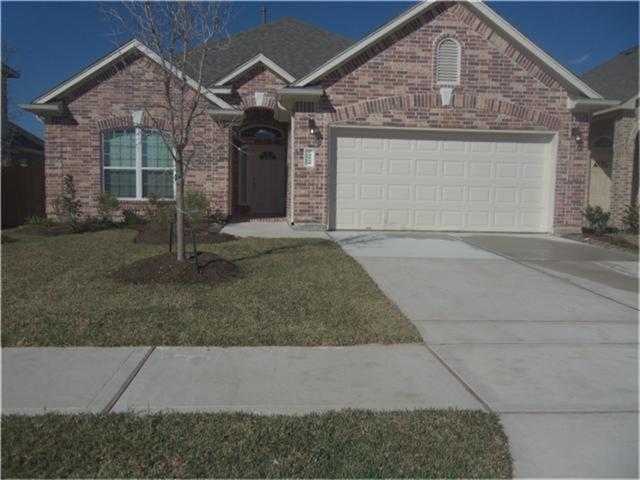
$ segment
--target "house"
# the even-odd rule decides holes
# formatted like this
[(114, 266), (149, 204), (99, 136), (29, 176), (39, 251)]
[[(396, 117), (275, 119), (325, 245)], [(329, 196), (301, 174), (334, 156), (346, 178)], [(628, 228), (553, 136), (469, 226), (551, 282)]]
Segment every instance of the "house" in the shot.
[[(581, 212), (586, 203), (591, 154), (587, 140), (593, 112), (617, 106), (553, 59), (482, 2), (425, 1), (417, 4), (355, 43), (295, 19), (282, 19), (232, 36), (207, 68), (209, 115), (198, 120), (198, 136), (206, 147), (189, 174), (187, 188), (202, 191), (210, 198), (211, 207), (232, 215), (282, 219), (299, 228), (543, 232), (578, 229), (583, 223)], [(137, 113), (158, 98), (161, 86), (154, 72), (155, 52), (133, 40), (23, 107), (45, 118), (47, 212), (53, 215), (52, 200), (61, 194), (64, 174), (73, 174), (86, 214), (95, 214), (95, 195), (103, 189), (116, 193), (127, 207), (141, 206), (151, 191), (166, 197), (173, 196), (172, 166), (146, 119)], [(141, 160), (136, 138), (141, 140), (150, 160)]]
[(619, 226), (626, 206), (638, 202), (638, 100), (639, 88), (638, 69), (639, 50), (637, 46), (622, 52), (613, 58), (582, 75), (582, 80), (607, 99), (615, 99), (619, 101), (616, 105), (594, 112), (589, 135), (589, 143), (592, 154), (590, 165), (588, 203), (611, 211), (613, 222)]
[(45, 216), (44, 144), (43, 140), (27, 131), (18, 125), (8, 120), (8, 100), (7, 79), (19, 79), (19, 73), (2, 62), (2, 149), (1, 153), (2, 177), (2, 227), (11, 227), (21, 225), (28, 216)]

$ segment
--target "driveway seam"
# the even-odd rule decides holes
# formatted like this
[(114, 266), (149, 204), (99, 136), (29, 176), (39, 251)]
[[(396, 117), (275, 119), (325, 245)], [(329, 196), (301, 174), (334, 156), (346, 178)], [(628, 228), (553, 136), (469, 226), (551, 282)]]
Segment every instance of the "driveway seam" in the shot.
[(102, 414), (110, 413), (114, 406), (131, 384), (137, 375), (149, 358), (153, 352), (157, 348), (154, 346), (149, 348), (143, 357), (130, 374), (122, 385), (115, 394), (113, 398), (108, 402), (101, 412)]
[(494, 409), (458, 374), (455, 370), (451, 367), (426, 343), (424, 343), (425, 348), (445, 367), (450, 374), (454, 376), (458, 381), (479, 403), (485, 407), (489, 412), (496, 413)]
[(547, 271), (539, 269), (524, 261), (513, 258), (485, 246), (481, 246), (465, 237), (459, 236), (461, 237), (455, 237), (463, 242), (485, 251), (496, 255), (506, 260), (508, 260), (543, 274), (547, 276), (567, 283), (571, 285), (589, 292), (616, 303), (632, 310), (638, 312), (638, 309), (605, 295), (601, 293), (578, 284), (570, 280), (553, 274)]

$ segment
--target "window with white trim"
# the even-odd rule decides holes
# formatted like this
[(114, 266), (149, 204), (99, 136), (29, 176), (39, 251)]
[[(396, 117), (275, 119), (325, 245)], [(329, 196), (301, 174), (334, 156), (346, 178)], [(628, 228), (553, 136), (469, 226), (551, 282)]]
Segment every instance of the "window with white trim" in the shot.
[(438, 43), (436, 51), (436, 83), (440, 85), (458, 85), (460, 81), (461, 48), (459, 42), (452, 38), (445, 38)]
[(102, 133), (103, 191), (110, 192), (122, 199), (146, 199), (152, 196), (162, 199), (175, 199), (175, 167), (172, 153), (167, 144), (165, 134), (156, 130), (139, 128), (108, 130)]

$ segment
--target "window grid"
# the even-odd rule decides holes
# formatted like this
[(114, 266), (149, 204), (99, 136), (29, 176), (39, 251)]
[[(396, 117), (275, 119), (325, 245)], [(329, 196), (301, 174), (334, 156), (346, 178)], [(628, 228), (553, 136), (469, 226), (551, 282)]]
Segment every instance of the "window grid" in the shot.
[[(171, 153), (166, 147), (162, 138), (162, 133), (148, 129), (134, 128), (136, 129), (120, 129), (103, 132), (102, 136), (103, 170), (103, 191), (110, 191), (123, 200), (144, 200), (154, 193), (161, 199), (175, 199), (175, 167)], [(126, 166), (113, 164), (116, 159), (121, 165), (124, 159)], [(145, 162), (156, 166), (144, 166)]]

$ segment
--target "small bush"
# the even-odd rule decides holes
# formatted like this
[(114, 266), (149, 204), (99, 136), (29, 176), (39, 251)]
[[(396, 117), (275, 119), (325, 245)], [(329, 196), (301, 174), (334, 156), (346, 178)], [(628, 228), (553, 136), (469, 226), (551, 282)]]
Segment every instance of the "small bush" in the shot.
[(140, 213), (140, 212), (134, 209), (123, 209), (122, 214), (123, 212), (124, 225), (139, 225), (147, 223), (145, 219)]
[(610, 212), (604, 210), (599, 206), (591, 207), (593, 206), (588, 206), (583, 213), (583, 215), (588, 222), (590, 227), (594, 230), (596, 234), (603, 234), (607, 232), (608, 228), (608, 223), (610, 219)]
[(76, 189), (73, 176), (67, 173), (64, 178), (64, 187), (65, 193), (54, 200), (54, 209), (59, 220), (72, 224), (76, 224), (80, 216), (81, 208), (81, 201), (77, 199), (76, 193)]
[(157, 227), (166, 227), (170, 223), (175, 221), (175, 208), (172, 202), (160, 201), (156, 195), (153, 195), (148, 198), (148, 202), (145, 208), (146, 212), (146, 217), (149, 223), (150, 224)]
[(208, 215), (209, 201), (204, 192), (196, 191), (194, 192), (186, 192), (184, 199), (185, 209), (187, 213), (186, 217), (190, 221), (202, 221)]
[(32, 216), (28, 216), (30, 217), (26, 217), (23, 224), (26, 225), (44, 225), (48, 226), (54, 223), (52, 220), (46, 217)]
[(113, 217), (117, 212), (120, 207), (120, 203), (116, 196), (109, 192), (102, 192), (97, 195), (98, 209), (99, 216), (101, 221), (107, 223), (113, 223)]
[(632, 233), (639, 233), (639, 206), (636, 202), (636, 204), (631, 204), (626, 206), (622, 220), (625, 229)]

